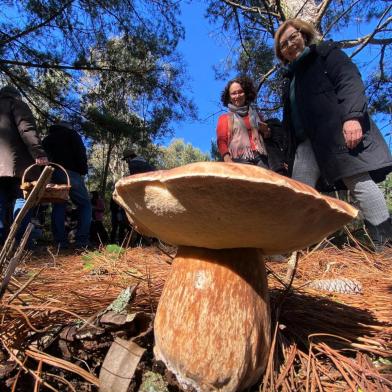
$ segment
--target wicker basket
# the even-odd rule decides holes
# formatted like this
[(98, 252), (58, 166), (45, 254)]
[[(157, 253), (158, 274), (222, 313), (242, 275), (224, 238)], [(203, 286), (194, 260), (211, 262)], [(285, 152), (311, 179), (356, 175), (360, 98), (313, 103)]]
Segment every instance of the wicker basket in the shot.
[[(65, 173), (67, 180), (67, 184), (58, 184), (48, 183), (42, 196), (40, 202), (42, 203), (46, 202), (55, 203), (63, 203), (69, 200), (69, 192), (71, 188), (70, 179), (67, 172), (61, 165), (54, 163), (49, 163), (49, 165), (59, 167)], [(37, 164), (33, 164), (26, 169), (23, 175), (22, 180), (21, 188), (23, 191), (23, 195), (26, 200), (28, 197), (35, 185), (36, 185), (37, 181), (25, 182), (25, 176), (34, 166), (38, 166)]]

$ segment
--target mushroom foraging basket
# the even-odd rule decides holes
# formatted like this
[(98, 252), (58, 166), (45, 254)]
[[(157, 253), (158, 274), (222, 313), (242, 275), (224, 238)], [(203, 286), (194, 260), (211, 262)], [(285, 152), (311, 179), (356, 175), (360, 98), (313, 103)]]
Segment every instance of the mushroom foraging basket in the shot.
[[(59, 167), (65, 174), (67, 179), (67, 184), (60, 184), (48, 183), (45, 188), (44, 192), (41, 198), (41, 202), (59, 203), (63, 203), (69, 200), (69, 192), (71, 188), (70, 179), (67, 172), (61, 165), (52, 162), (48, 165)], [(38, 181), (25, 181), (26, 175), (33, 167), (38, 166), (37, 164), (33, 164), (27, 168), (24, 172), (22, 179), (21, 189), (24, 197), (26, 200)]]

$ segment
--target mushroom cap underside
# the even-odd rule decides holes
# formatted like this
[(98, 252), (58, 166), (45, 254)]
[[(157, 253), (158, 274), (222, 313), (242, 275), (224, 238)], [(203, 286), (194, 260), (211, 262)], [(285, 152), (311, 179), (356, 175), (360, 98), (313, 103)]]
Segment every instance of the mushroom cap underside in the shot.
[(358, 210), (343, 201), (322, 195), (312, 188), (304, 184), (262, 168), (250, 165), (218, 162), (203, 162), (190, 164), (170, 170), (163, 170), (139, 174), (122, 178), (116, 184), (114, 195), (116, 201), (124, 208), (138, 231), (142, 234), (158, 238), (171, 244), (215, 249), (234, 248), (260, 248), (264, 254), (283, 253), (303, 248), (318, 242), (344, 225), (357, 216)]

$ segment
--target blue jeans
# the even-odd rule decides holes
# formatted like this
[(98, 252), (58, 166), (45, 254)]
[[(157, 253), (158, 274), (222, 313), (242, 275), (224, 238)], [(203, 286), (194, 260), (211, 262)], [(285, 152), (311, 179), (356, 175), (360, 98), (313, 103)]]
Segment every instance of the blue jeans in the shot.
[[(20, 242), (25, 231), (28, 225), (31, 220), (33, 214), (31, 209), (29, 209), (22, 221), (18, 230), (15, 237), (17, 242)], [(13, 216), (14, 220), (24, 205), (25, 205), (26, 201), (23, 197), (22, 194), (18, 194), (17, 198), (16, 198), (13, 210)], [(27, 245), (28, 248), (32, 248), (33, 242), (32, 244), (31, 234), (30, 236)]]
[[(10, 227), (13, 221), (25, 203), (20, 186), (21, 179), (13, 177), (2, 177), (0, 180), (0, 244), (3, 244), (9, 232)], [(30, 221), (31, 215), (30, 210), (24, 218), (16, 235), (17, 242), (19, 242), (24, 233), (27, 226)]]
[[(89, 194), (84, 181), (84, 177), (78, 173), (73, 171), (67, 170), (70, 180), (71, 185), (70, 196), (71, 201), (76, 205), (78, 216), (78, 223), (76, 235), (76, 247), (86, 247), (89, 243), (89, 235), (92, 216), (92, 209)], [(66, 248), (68, 244), (65, 227), (65, 215), (66, 203), (57, 203), (52, 205), (52, 230), (54, 239), (57, 245)], [(56, 169), (52, 176), (52, 181), (55, 183), (66, 183), (65, 173)]]

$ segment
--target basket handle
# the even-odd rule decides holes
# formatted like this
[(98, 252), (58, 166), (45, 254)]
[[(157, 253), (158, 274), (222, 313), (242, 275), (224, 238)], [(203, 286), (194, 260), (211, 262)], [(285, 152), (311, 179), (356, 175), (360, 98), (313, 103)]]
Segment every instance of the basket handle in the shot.
[[(67, 180), (67, 186), (71, 187), (69, 176), (67, 172), (64, 168), (64, 167), (59, 164), (53, 162), (49, 162), (48, 165), (52, 166), (56, 166), (61, 169), (65, 173)], [(35, 166), (42, 166), (44, 165), (39, 165), (35, 163), (30, 166), (26, 168), (23, 174), (21, 182), (24, 183), (24, 180), (27, 173), (31, 169)]]

